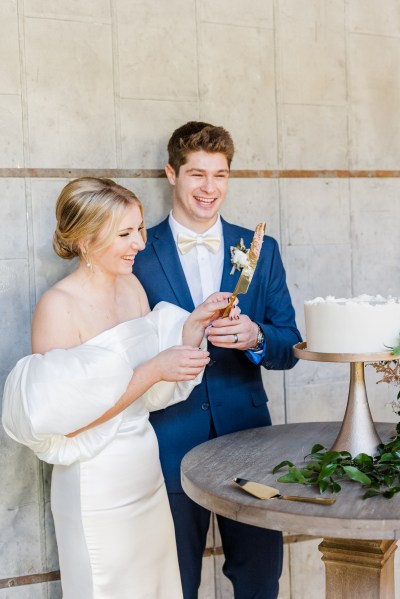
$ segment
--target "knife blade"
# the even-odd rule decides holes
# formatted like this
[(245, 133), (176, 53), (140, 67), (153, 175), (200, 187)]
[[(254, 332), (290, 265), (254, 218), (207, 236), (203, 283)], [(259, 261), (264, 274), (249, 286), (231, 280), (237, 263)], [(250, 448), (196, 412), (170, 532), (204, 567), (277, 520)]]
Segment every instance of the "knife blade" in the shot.
[(324, 505), (331, 505), (335, 503), (337, 499), (332, 499), (316, 497), (295, 496), (281, 495), (279, 490), (269, 486), (242, 478), (234, 478), (233, 482), (249, 494), (260, 499), (270, 499), (275, 498), (279, 499), (295, 501), (312, 503)]
[(247, 292), (253, 277), (261, 250), (265, 233), (266, 223), (264, 222), (258, 224), (256, 227), (248, 255), (248, 264), (244, 266), (228, 305), (224, 310), (221, 315), (222, 318), (227, 317), (232, 309), (237, 296), (240, 294), (244, 294)]

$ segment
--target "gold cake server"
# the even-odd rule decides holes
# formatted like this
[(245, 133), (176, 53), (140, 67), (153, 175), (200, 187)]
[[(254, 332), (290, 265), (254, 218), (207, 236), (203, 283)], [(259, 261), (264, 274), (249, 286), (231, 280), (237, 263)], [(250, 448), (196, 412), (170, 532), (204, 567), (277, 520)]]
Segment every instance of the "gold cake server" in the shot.
[(249, 287), (255, 271), (263, 242), (266, 227), (266, 223), (259, 223), (256, 227), (248, 255), (248, 264), (244, 266), (228, 305), (221, 314), (221, 317), (224, 318), (228, 316), (235, 302), (237, 295), (246, 293)]
[(281, 495), (278, 489), (242, 478), (234, 478), (233, 482), (248, 493), (260, 499), (270, 499), (275, 498), (287, 500), (312, 503), (326, 505), (331, 505), (335, 503), (336, 499), (332, 499), (315, 497)]

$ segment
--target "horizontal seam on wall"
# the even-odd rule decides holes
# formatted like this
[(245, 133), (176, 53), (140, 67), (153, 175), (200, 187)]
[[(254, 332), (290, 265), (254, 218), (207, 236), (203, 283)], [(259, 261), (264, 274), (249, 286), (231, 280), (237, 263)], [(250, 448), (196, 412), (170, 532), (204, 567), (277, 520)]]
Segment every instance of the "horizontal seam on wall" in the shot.
[[(60, 579), (60, 570), (56, 571), (26, 575), (2, 579), (0, 579), (0, 589), (9, 588), (26, 585), (56, 581)], [(303, 535), (288, 534), (283, 536), (284, 544), (294, 543), (303, 541), (307, 541), (316, 538), (311, 536)], [(205, 549), (203, 557), (218, 556), (223, 555), (223, 548), (219, 546), (217, 547), (210, 547)]]
[[(144, 178), (149, 179), (166, 177), (164, 169), (126, 169), (108, 168), (104, 169), (88, 168), (0, 168), (0, 178), (57, 178), (66, 179), (87, 176), (118, 178)], [(331, 178), (335, 179), (342, 178), (400, 178), (400, 170), (384, 170), (380, 169), (370, 170), (329, 170), (325, 169), (315, 170), (294, 169), (284, 170), (277, 169), (269, 170), (262, 169), (258, 170), (242, 169), (237, 169), (230, 172), (231, 178), (263, 178), (267, 179), (316, 178)]]

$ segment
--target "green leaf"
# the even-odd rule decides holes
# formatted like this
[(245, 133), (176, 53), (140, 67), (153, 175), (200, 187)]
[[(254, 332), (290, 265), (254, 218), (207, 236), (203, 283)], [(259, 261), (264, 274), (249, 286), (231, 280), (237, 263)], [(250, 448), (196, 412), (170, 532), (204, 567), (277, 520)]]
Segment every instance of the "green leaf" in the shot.
[(324, 457), (324, 453), (320, 453), (316, 452), (317, 453), (311, 453), (307, 455), (306, 455), (304, 459), (306, 460), (310, 459), (316, 462), (316, 463), (320, 463), (323, 461)]
[(397, 455), (397, 454), (390, 452), (392, 453), (385, 453), (380, 456), (380, 462), (394, 462), (398, 461), (400, 465), (400, 459)]
[(374, 489), (378, 491), (380, 490), (381, 485), (379, 480), (373, 480), (370, 486), (370, 488)]
[(316, 444), (312, 447), (311, 452), (312, 453), (316, 453), (321, 451), (322, 450), (326, 450), (326, 446), (325, 448), (324, 446), (319, 444)]
[(278, 482), (289, 483), (295, 483), (299, 482), (296, 476), (291, 472), (290, 472), (280, 476), (277, 480)]
[(340, 462), (342, 458), (341, 453), (336, 451), (330, 450), (325, 453), (323, 461), (323, 464), (329, 464), (335, 462)]
[(352, 459), (352, 456), (350, 452), (346, 451), (342, 451), (341, 450), (340, 455), (344, 458)]
[(391, 474), (392, 475), (385, 475), (384, 478), (384, 483), (387, 487), (391, 487), (393, 484), (396, 477), (395, 476)]
[[(400, 439), (398, 438), (395, 439), (395, 440), (389, 443), (385, 446), (385, 450), (390, 449), (392, 453), (394, 453), (398, 454), (398, 453), (400, 449)], [(397, 454), (397, 458), (400, 459), (400, 456), (398, 455)]]
[(326, 465), (322, 468), (318, 478), (320, 480), (330, 477), (336, 470), (338, 466), (338, 464), (332, 464), (332, 463)]
[(367, 499), (373, 497), (375, 497), (381, 495), (380, 491), (372, 489), (367, 490), (362, 497), (362, 499)]
[(392, 349), (392, 354), (395, 356), (399, 356), (400, 354), (400, 345), (397, 346)]
[(326, 491), (329, 485), (329, 481), (328, 481), (325, 479), (319, 481), (319, 487), (320, 493), (322, 493)]
[(272, 472), (274, 474), (284, 467), (285, 466), (291, 467), (295, 465), (290, 461), (288, 460), (284, 460), (276, 466), (274, 468)]
[(384, 454), (389, 452), (392, 453), (398, 453), (400, 449), (400, 438), (396, 436), (396, 438), (384, 445), (379, 453), (380, 456)]
[(321, 469), (321, 462), (319, 461), (308, 461), (306, 466), (305, 469), (315, 472), (319, 472)]
[(355, 459), (354, 457), (354, 463), (358, 466), (371, 466), (373, 463), (373, 458), (370, 456), (364, 453), (360, 453)]
[(304, 484), (307, 482), (305, 477), (304, 476), (301, 468), (291, 467), (293, 468), (289, 468), (289, 472), (295, 477), (297, 482)]
[(305, 478), (309, 479), (316, 478), (316, 472), (313, 470), (306, 467), (307, 468), (302, 468), (301, 471)]
[(382, 493), (383, 497), (387, 499), (389, 499), (391, 498), (400, 491), (400, 487), (391, 487)]
[(350, 479), (367, 485), (371, 484), (371, 479), (357, 468), (352, 466), (342, 466), (343, 469), (346, 474)]

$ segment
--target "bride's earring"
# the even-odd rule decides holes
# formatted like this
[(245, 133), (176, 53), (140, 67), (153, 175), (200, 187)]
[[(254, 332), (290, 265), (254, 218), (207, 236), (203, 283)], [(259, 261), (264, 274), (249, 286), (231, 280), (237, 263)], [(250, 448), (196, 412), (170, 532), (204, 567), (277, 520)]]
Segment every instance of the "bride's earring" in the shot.
[(86, 249), (82, 250), (81, 255), (83, 260), (86, 264), (87, 268), (91, 268), (92, 266), (92, 265), (87, 254)]

